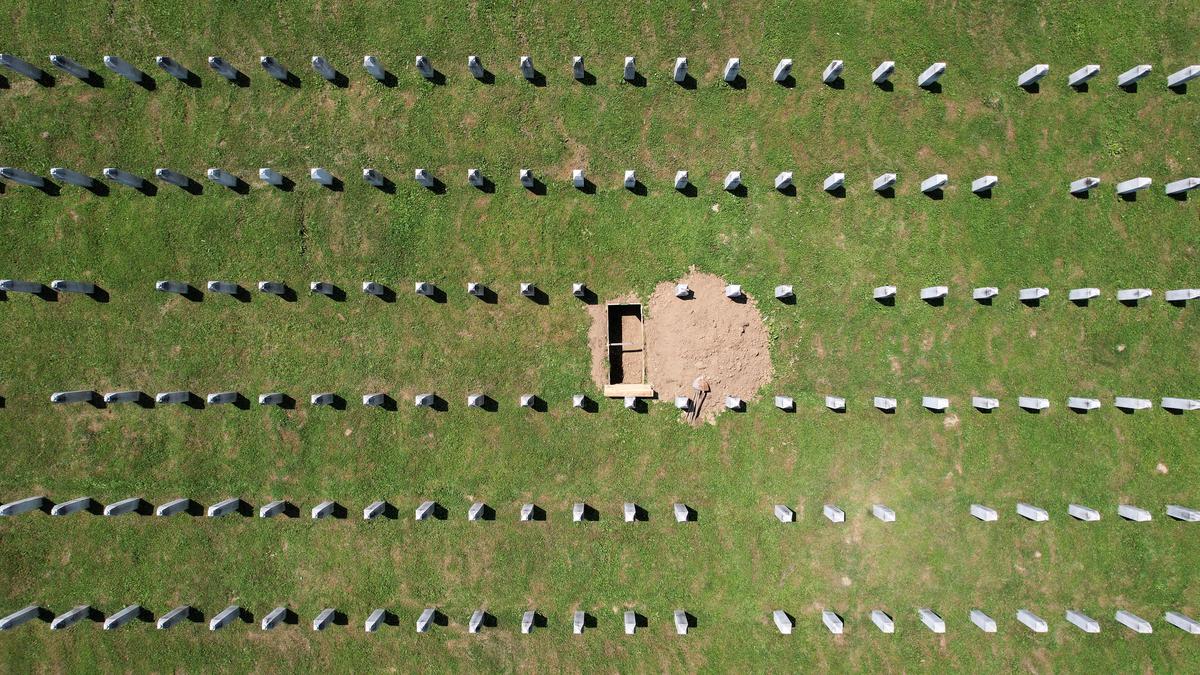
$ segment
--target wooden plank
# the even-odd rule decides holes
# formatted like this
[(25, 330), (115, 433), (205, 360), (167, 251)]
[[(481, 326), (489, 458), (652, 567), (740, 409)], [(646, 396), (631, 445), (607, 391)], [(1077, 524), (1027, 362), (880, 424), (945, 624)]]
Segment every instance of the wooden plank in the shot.
[(604, 386), (604, 397), (616, 397), (623, 398), (627, 396), (633, 396), (641, 398), (650, 398), (654, 396), (655, 392), (651, 384), (631, 383), (626, 383), (622, 384), (612, 384)]

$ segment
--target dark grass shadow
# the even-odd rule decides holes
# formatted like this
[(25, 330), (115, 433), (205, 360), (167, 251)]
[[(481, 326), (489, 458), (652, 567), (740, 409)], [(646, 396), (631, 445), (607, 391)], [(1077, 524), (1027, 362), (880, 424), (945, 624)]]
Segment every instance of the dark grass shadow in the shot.
[(149, 516), (153, 515), (154, 506), (144, 499), (139, 499), (137, 506), (132, 512), (141, 516)]
[(1086, 190), (1078, 192), (1070, 192), (1071, 196), (1077, 199), (1082, 200), (1086, 200), (1090, 199), (1091, 190)]
[(8, 79), (4, 76), (0, 74), (0, 89), (9, 89), (10, 85)]
[(495, 82), (495, 77), (494, 73), (486, 68), (484, 68), (481, 75), (475, 79), (481, 83), (487, 85), (493, 85)]
[(476, 188), (485, 194), (494, 194), (496, 189), (495, 182), (486, 176), (482, 176), (482, 183)]
[(1020, 88), (1029, 94), (1036, 94), (1040, 92), (1040, 80), (1039, 82), (1035, 82), (1024, 85), (1019, 85)]
[(546, 521), (547, 515), (545, 509), (535, 504), (532, 509), (530, 516), (530, 521)]
[(435, 303), (440, 304), (444, 304), (448, 302), (448, 297), (445, 291), (441, 287), (434, 285), (431, 295), (422, 296)]
[(433, 85), (438, 87), (445, 86), (447, 82), (447, 78), (443, 72), (435, 68), (432, 73), (431, 77), (425, 78), (424, 79)]
[(582, 295), (575, 296), (584, 304), (593, 305), (597, 304), (599, 299), (597, 294), (590, 288), (585, 286), (582, 292)]
[(632, 404), (632, 407), (626, 409), (638, 414), (648, 414), (648, 403), (643, 399), (639, 398), (635, 398)]
[(833, 189), (825, 190), (826, 193), (835, 198), (840, 199), (844, 199), (846, 196), (846, 189), (844, 185), (841, 185)]
[(785, 305), (794, 306), (797, 301), (797, 297), (794, 293), (788, 296), (777, 298), (777, 301)]
[(347, 298), (347, 294), (345, 290), (335, 284), (330, 284), (332, 287), (331, 291), (327, 294), (318, 294), (328, 298), (335, 302), (345, 302)]
[(535, 68), (531, 77), (527, 77), (525, 78), (529, 83), (538, 88), (542, 88), (546, 87), (548, 83), (545, 74)]
[(634, 619), (635, 627), (640, 628), (644, 628), (648, 627), (648, 618), (644, 615), (640, 613), (635, 611), (634, 614)]
[(436, 501), (431, 508), (431, 514), (432, 518), (441, 521), (447, 520), (449, 516), (449, 512), (447, 508)]
[(731, 88), (737, 90), (744, 90), (748, 87), (748, 82), (740, 73), (731, 81), (726, 81), (726, 84)]
[(1090, 303), (1090, 298), (1081, 298), (1079, 299), (1070, 299), (1067, 301), (1071, 303), (1078, 307), (1088, 307)]
[(1018, 300), (1027, 307), (1034, 308), (1040, 307), (1042, 303), (1040, 298), (1032, 298), (1030, 299)]
[(923, 406), (927, 412), (937, 415), (942, 415), (946, 414), (947, 410), (945, 409), (940, 409), (932, 408), (927, 406)]
[(698, 85), (697, 81), (689, 72), (682, 81), (676, 81), (675, 84), (685, 90), (691, 91), (696, 89)]
[(976, 302), (981, 305), (986, 306), (993, 306), (994, 296), (992, 297), (988, 297), (976, 298)]
[(239, 607), (238, 614), (238, 620), (245, 624), (251, 624), (255, 623), (256, 617), (252, 611), (244, 607)]
[(635, 504), (635, 508), (634, 519), (635, 522), (648, 522), (650, 518), (649, 513), (644, 507)]
[(931, 190), (923, 192), (925, 196), (934, 201), (942, 201), (944, 198), (944, 192), (943, 188), (936, 188)]
[(544, 413), (548, 411), (548, 404), (543, 398), (535, 395), (531, 401), (529, 407), (532, 410), (540, 413)]
[(726, 299), (732, 302), (739, 304), (747, 304), (748, 300), (748, 296), (743, 292), (742, 294), (732, 298), (727, 297)]
[(143, 180), (142, 185), (135, 189), (147, 197), (152, 197), (158, 194), (158, 189), (156, 185), (147, 180)]
[(987, 407), (973, 406), (977, 412), (986, 415), (990, 415), (996, 412), (994, 408)]
[(155, 91), (157, 88), (157, 80), (147, 73), (143, 73), (141, 80), (136, 84), (147, 91)]
[(525, 296), (528, 300), (538, 305), (544, 306), (550, 304), (550, 297), (544, 290), (539, 287), (535, 287), (533, 290), (533, 294), (529, 296)]
[(50, 88), (56, 86), (57, 82), (56, 78), (48, 72), (42, 71), (42, 77), (33, 80), (43, 87)]
[(548, 624), (547, 618), (539, 612), (535, 611), (533, 618), (533, 626), (536, 628), (546, 628)]
[(250, 409), (250, 400), (240, 392), (236, 394), (235, 399), (230, 405), (237, 409), (245, 411)]
[(279, 294), (268, 294), (271, 295), (275, 295), (284, 301), (292, 304), (298, 300), (298, 295), (295, 289), (285, 283), (283, 292)]
[(320, 184), (323, 188), (332, 192), (339, 193), (343, 192), (345, 186), (343, 181), (339, 177), (334, 176), (329, 184)]
[(199, 517), (204, 515), (206, 507), (195, 500), (188, 498), (187, 503), (183, 513), (193, 517)]
[(191, 623), (201, 624), (206, 623), (207, 617), (203, 611), (193, 606), (189, 606), (187, 611), (186, 620)]
[(993, 188), (988, 188), (973, 192), (977, 197), (984, 200), (991, 200), (993, 197)]
[(779, 193), (785, 196), (790, 197), (794, 197), (798, 194), (797, 189), (794, 183), (792, 183), (782, 188), (775, 190)]
[(181, 405), (197, 410), (204, 409), (206, 406), (204, 399), (195, 393), (188, 392), (188, 398)]
[(1076, 93), (1087, 93), (1090, 91), (1090, 87), (1089, 82), (1084, 82), (1074, 85), (1070, 85), (1070, 88)]
[(879, 298), (875, 298), (875, 300), (878, 304), (889, 307), (894, 307), (896, 303), (896, 297), (893, 295), (887, 297)]
[(929, 84), (919, 88), (929, 93), (934, 94), (940, 94), (944, 91), (940, 81)]
[(346, 626), (349, 622), (348, 617), (346, 613), (340, 610), (335, 610), (332, 619), (332, 623), (337, 626)]
[(187, 76), (180, 81), (189, 88), (198, 89), (202, 87), (202, 79), (194, 72), (188, 69)]
[(490, 287), (484, 286), (482, 290), (482, 295), (475, 296), (478, 300), (487, 304), (498, 304), (498, 293)]
[(398, 403), (395, 398), (388, 394), (383, 394), (383, 399), (381, 404), (376, 407), (388, 412), (394, 412), (398, 410)]
[(647, 80), (639, 71), (635, 71), (633, 79), (627, 80), (623, 80), (625, 83), (635, 87), (642, 88), (647, 87)]
[(894, 83), (889, 79), (878, 83), (874, 83), (877, 88), (885, 92), (889, 93), (894, 91)]
[(744, 198), (748, 196), (748, 189), (744, 183), (739, 183), (738, 186), (730, 190), (726, 190), (727, 193), (735, 197), (740, 199)]
[(830, 88), (836, 90), (844, 90), (846, 85), (844, 80), (840, 75), (832, 81), (824, 82), (825, 85)]
[(935, 307), (940, 307), (944, 306), (946, 297), (945, 299), (944, 295), (939, 297), (932, 297), (923, 300), (929, 305)]
[(1042, 414), (1042, 410), (1034, 408), (1029, 408), (1021, 407), (1022, 411), (1028, 414), (1034, 415), (1038, 415)]
[(433, 394), (433, 402), (430, 408), (437, 412), (444, 412), (448, 411), (449, 407), (448, 401), (447, 401), (441, 396), (437, 394)]
[(1119, 299), (1118, 301), (1122, 306), (1133, 308), (1138, 307), (1139, 301), (1135, 299), (1123, 300), (1125, 299)]
[(389, 88), (395, 88), (398, 84), (398, 78), (392, 71), (385, 69), (384, 74), (382, 79), (376, 79), (377, 82), (383, 86)]
[(590, 397), (585, 396), (579, 408), (582, 411), (593, 414), (599, 412), (599, 406), (597, 402)]
[(576, 78), (576, 81), (580, 84), (584, 86), (594, 86), (597, 82), (596, 78), (592, 72), (585, 70), (582, 78)]
[(237, 301), (243, 303), (251, 302), (252, 296), (248, 289), (237, 283), (235, 292), (229, 295)]
[(685, 522), (699, 522), (699, 514), (697, 510), (689, 506), (684, 505), (687, 511)]
[(194, 179), (188, 178), (188, 184), (185, 186), (179, 186), (181, 190), (194, 196), (200, 196), (204, 193), (203, 185)]
[(596, 194), (597, 186), (589, 179), (585, 177), (584, 182), (582, 187), (577, 188), (577, 190), (583, 193), (588, 195), (592, 195)]
[(1137, 201), (1137, 196), (1138, 192), (1137, 191), (1124, 194), (1119, 194), (1118, 198), (1125, 202), (1130, 203)]
[(648, 190), (646, 185), (639, 180), (637, 180), (632, 188), (627, 188), (629, 192), (640, 197), (644, 197), (648, 195)]
[(388, 195), (393, 195), (396, 193), (397, 187), (393, 180), (383, 176), (381, 185), (371, 186)]
[(293, 89), (300, 89), (302, 85), (301, 80), (293, 73), (290, 70), (286, 72), (286, 76), (284, 80), (280, 81), (283, 85)]
[(248, 88), (250, 85), (250, 79), (245, 73), (235, 68), (235, 77), (229, 82), (239, 88)]
[(235, 184), (229, 187), (230, 190), (240, 195), (245, 195), (249, 193), (250, 185), (242, 179), (235, 177)]
[(877, 190), (874, 191), (885, 199), (894, 199), (896, 195), (894, 186), (888, 186), (888, 187)]
[(792, 89), (796, 87), (796, 81), (795, 76), (789, 73), (783, 80), (776, 81), (776, 84), (787, 89)]
[(435, 609), (432, 619), (432, 623), (437, 626), (442, 627), (448, 626), (449, 622), (447, 615), (440, 611)]
[(327, 81), (334, 86), (340, 89), (346, 89), (349, 85), (349, 78), (339, 70), (335, 70), (334, 77)]
[(289, 193), (294, 191), (296, 184), (292, 179), (286, 176), (281, 176), (281, 181), (279, 185), (273, 186), (280, 191)]
[(545, 183), (536, 177), (532, 177), (532, 185), (526, 186), (526, 190), (535, 195), (540, 196), (545, 196), (547, 193), (547, 187)]
[(682, 189), (676, 189), (676, 191), (685, 197), (690, 198), (694, 198), (698, 196), (698, 190), (694, 184), (689, 181)]
[(100, 74), (92, 70), (88, 70), (88, 76), (84, 78), (80, 78), (81, 81), (94, 88), (105, 88), (105, 80)]
[(436, 195), (444, 195), (447, 190), (446, 184), (440, 179), (435, 176), (431, 176), (432, 184), (426, 187), (426, 189)]
[(297, 613), (290, 608), (285, 608), (280, 623), (284, 625), (290, 625), (294, 626), (299, 624), (299, 617)]
[(1184, 202), (1188, 201), (1188, 191), (1167, 195), (1171, 199), (1177, 202)]
[(1177, 95), (1185, 95), (1188, 90), (1188, 83), (1182, 83), (1172, 87), (1168, 87), (1168, 90)]
[(689, 629), (698, 628), (699, 626), (698, 618), (694, 615), (689, 612), (684, 611), (684, 616), (686, 624)]
[(499, 407), (498, 401), (489, 395), (484, 394), (480, 403), (479, 408), (484, 411), (493, 413), (498, 411)]
[(484, 504), (478, 512), (478, 519), (484, 521), (495, 521), (497, 516), (495, 509), (489, 505)]
[(366, 294), (377, 298), (381, 301), (390, 304), (395, 302), (397, 297), (395, 290), (390, 287), (382, 284), (382, 289), (380, 295), (370, 294)]
[(584, 511), (582, 516), (582, 520), (588, 522), (598, 522), (600, 519), (600, 513), (596, 508), (588, 504), (584, 504)]
[(385, 501), (384, 505), (379, 517), (389, 520), (398, 520), (399, 516), (399, 511), (397, 507), (389, 502)]
[(1138, 82), (1134, 82), (1126, 85), (1120, 85), (1117, 87), (1127, 94), (1136, 94), (1138, 91)]
[(30, 294), (46, 302), (59, 302), (59, 294), (47, 285), (41, 285), (39, 289), (36, 293)]
[(48, 179), (43, 179), (43, 185), (37, 188), (47, 196), (56, 197), (61, 194), (61, 186), (54, 182)]

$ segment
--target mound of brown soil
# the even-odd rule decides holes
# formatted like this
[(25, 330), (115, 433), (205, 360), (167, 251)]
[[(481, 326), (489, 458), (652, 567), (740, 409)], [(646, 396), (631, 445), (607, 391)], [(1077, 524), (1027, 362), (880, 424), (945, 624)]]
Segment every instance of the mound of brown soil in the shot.
[[(692, 271), (681, 280), (659, 283), (646, 305), (647, 381), (653, 385), (661, 402), (673, 405), (674, 397), (681, 395), (697, 399), (691, 384), (701, 374), (711, 387), (696, 421), (712, 421), (724, 408), (725, 397), (730, 394), (751, 402), (772, 376), (768, 334), (754, 299), (748, 296), (745, 302), (736, 302), (724, 296), (726, 281), (716, 276)], [(592, 358), (592, 376), (601, 388), (607, 381), (606, 316), (604, 303), (591, 307), (593, 321), (589, 336)], [(694, 292), (690, 299), (680, 299), (675, 296), (676, 283), (686, 283)], [(636, 297), (626, 296), (609, 302), (638, 302)]]

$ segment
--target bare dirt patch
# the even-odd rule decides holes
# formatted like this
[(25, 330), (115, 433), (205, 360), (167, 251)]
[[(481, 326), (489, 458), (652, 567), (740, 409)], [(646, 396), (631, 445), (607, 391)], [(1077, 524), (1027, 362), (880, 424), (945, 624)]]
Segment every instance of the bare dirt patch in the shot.
[[(769, 336), (754, 298), (747, 295), (743, 301), (734, 301), (723, 295), (727, 282), (717, 276), (693, 270), (679, 280), (660, 283), (646, 303), (645, 321), (647, 382), (654, 387), (659, 401), (672, 404), (676, 396), (697, 397), (691, 385), (702, 374), (710, 387), (695, 424), (713, 421), (724, 408), (725, 397), (729, 394), (751, 402), (773, 374), (769, 351)], [(592, 357), (591, 373), (596, 384), (601, 387), (607, 383), (606, 309), (603, 302), (588, 308), (592, 318), (589, 341)], [(693, 292), (688, 300), (675, 296), (677, 283), (686, 283)], [(640, 302), (636, 295), (627, 295), (607, 302)]]

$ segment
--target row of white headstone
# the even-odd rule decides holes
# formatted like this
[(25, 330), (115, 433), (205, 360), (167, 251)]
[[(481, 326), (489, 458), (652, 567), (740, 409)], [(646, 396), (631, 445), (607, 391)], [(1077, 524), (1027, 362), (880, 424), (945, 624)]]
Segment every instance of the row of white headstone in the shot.
[[(54, 617), (50, 622), (50, 630), (64, 630), (99, 613), (91, 605), (80, 605)], [(152, 615), (141, 604), (127, 606), (104, 619), (103, 630), (114, 630), (130, 622)], [(163, 630), (191, 620), (198, 613), (191, 605), (181, 605), (157, 618), (156, 629)], [(42, 616), (43, 612), (40, 606), (30, 605), (0, 619), (0, 630), (9, 630)], [(231, 605), (218, 612), (208, 623), (209, 631), (215, 631), (240, 621), (244, 615), (243, 607)], [(296, 614), (285, 605), (274, 608), (261, 619), (260, 629), (266, 631), (288, 622)], [(365, 632), (376, 632), (393, 621), (395, 615), (386, 609), (377, 608), (370, 613), (364, 622)], [(476, 609), (469, 618), (467, 626), (468, 633), (479, 633), (484, 627), (495, 627), (495, 619), (486, 609)], [(421, 613), (415, 623), (417, 633), (424, 633), (440, 623), (443, 617), (436, 607), (427, 607)], [(325, 608), (318, 613), (311, 623), (312, 630), (321, 631), (336, 624), (342, 618), (336, 608)], [(686, 635), (693, 624), (693, 618), (684, 609), (675, 609), (671, 616), (677, 634)], [(534, 609), (522, 612), (520, 623), (520, 633), (529, 634), (542, 623), (542, 618)], [(623, 612), (623, 633), (633, 635), (646, 619), (632, 609)], [(592, 615), (577, 609), (572, 615), (572, 632), (579, 635), (592, 626), (588, 621)]]
[[(118, 56), (104, 55), (102, 61), (110, 71), (137, 84), (144, 84), (149, 76)], [(45, 82), (50, 78), (45, 71), (11, 54), (0, 54), (0, 65), (39, 82)], [(93, 70), (68, 57), (52, 53), (48, 59), (55, 67), (82, 80), (91, 81), (97, 77)], [(210, 56), (207, 60), (209, 67), (221, 77), (234, 82), (242, 81), (246, 75), (222, 57)], [(262, 55), (258, 64), (273, 78), (286, 83), (294, 79), (292, 73), (272, 56)], [(170, 57), (158, 56), (155, 64), (178, 80), (189, 81), (196, 75)], [(313, 56), (310, 61), (311, 68), (326, 81), (337, 82), (343, 75), (323, 56)], [(1121, 73), (1117, 78), (1117, 86), (1128, 87), (1148, 76), (1152, 70), (1151, 64), (1141, 64)], [(917, 85), (924, 88), (934, 86), (946, 71), (946, 62), (935, 62), (917, 76)], [(1167, 76), (1167, 87), (1178, 87), (1200, 76), (1200, 65), (1191, 65)], [(1100, 65), (1088, 64), (1068, 75), (1069, 86), (1079, 87), (1100, 74)], [(1023, 72), (1017, 78), (1018, 86), (1031, 87), (1049, 73), (1048, 64), (1038, 64)], [(376, 55), (365, 55), (361, 65), (370, 75), (380, 81), (387, 82), (390, 74)], [(896, 70), (896, 62), (888, 60), (877, 65), (870, 75), (872, 83), (882, 85), (890, 81)], [(834, 59), (821, 72), (821, 82), (833, 84), (841, 81), (845, 66), (844, 60)], [(742, 65), (739, 57), (729, 57), (721, 71), (722, 81), (733, 83), (742, 78)], [(421, 77), (433, 81), (440, 75), (426, 55), (415, 55), (414, 66)], [(793, 59), (785, 58), (778, 61), (771, 78), (778, 83), (788, 83), (792, 80)], [(679, 56), (672, 63), (670, 74), (674, 82), (686, 83), (690, 77), (687, 57)], [(520, 55), (516, 64), (523, 78), (534, 81), (541, 77), (530, 55)], [(466, 63), (469, 74), (476, 79), (486, 79), (488, 73), (478, 55), (469, 55)], [(588, 75), (583, 55), (574, 55), (570, 60), (572, 78), (583, 81)], [(638, 78), (636, 57), (631, 55), (623, 58), (622, 79), (635, 82)]]
[[(1200, 399), (1162, 397), (1159, 404), (1163, 409), (1178, 413), (1191, 410), (1200, 410)], [(1129, 412), (1153, 408), (1151, 399), (1117, 396), (1114, 399), (1114, 407)], [(1051, 404), (1048, 398), (1019, 396), (1018, 407), (1029, 412), (1038, 412), (1048, 409)], [(1079, 412), (1085, 412), (1102, 407), (1098, 398), (1068, 397), (1067, 407)], [(943, 412), (949, 408), (951, 399), (938, 396), (922, 396), (921, 406), (933, 412)], [(987, 413), (1000, 407), (1000, 399), (974, 395), (971, 399), (971, 406)], [(895, 412), (898, 406), (898, 399), (885, 396), (875, 396), (872, 400), (873, 407), (886, 413)], [(847, 411), (847, 398), (827, 394), (824, 398), (825, 408), (840, 413)], [(774, 397), (774, 407), (787, 412), (793, 412), (797, 409), (795, 400), (792, 396), (778, 395)], [(732, 410), (744, 410), (746, 406), (745, 399), (728, 394), (725, 401), (725, 408)], [(694, 402), (687, 396), (676, 396), (674, 406), (683, 411), (689, 411)]]
[[(42, 189), (50, 185), (44, 177), (21, 168), (5, 166), (0, 168), (0, 177), (16, 183)], [(101, 173), (106, 179), (133, 189), (144, 190), (149, 184), (148, 178), (114, 167), (105, 167)], [(52, 167), (50, 178), (91, 190), (97, 185), (97, 179), (74, 170), (61, 167)], [(232, 190), (243, 192), (247, 185), (242, 178), (221, 168), (208, 168), (205, 174), (207, 179)], [(190, 177), (173, 169), (159, 168), (153, 174), (160, 180), (190, 191), (199, 183)], [(1136, 177), (1116, 183), (1116, 194), (1128, 197), (1151, 186), (1153, 180), (1148, 177)], [(1166, 183), (1164, 190), (1166, 195), (1181, 196), (1200, 186), (1200, 177), (1186, 177)], [(921, 181), (920, 190), (924, 194), (937, 195), (949, 185), (948, 174), (936, 173)], [(314, 167), (309, 169), (309, 179), (319, 185), (332, 188), (340, 185), (340, 180), (326, 168)], [(264, 167), (258, 170), (258, 179), (267, 184), (282, 188), (289, 187), (291, 180), (272, 168)], [(971, 181), (971, 192), (980, 195), (990, 195), (999, 182), (996, 175), (986, 175)], [(846, 184), (846, 173), (834, 171), (821, 182), (821, 190), (841, 194)], [(420, 186), (433, 190), (440, 190), (443, 184), (427, 169), (415, 168), (412, 177)], [(394, 184), (377, 169), (363, 168), (362, 179), (369, 185), (384, 189)], [(897, 173), (883, 173), (871, 181), (872, 190), (883, 193), (894, 190), (897, 180)], [(1085, 194), (1100, 184), (1099, 177), (1084, 177), (1069, 183), (1069, 192), (1078, 195)], [(722, 190), (734, 192), (744, 188), (742, 171), (735, 170), (727, 173), (722, 180)], [(593, 187), (583, 168), (571, 169), (569, 182), (574, 188), (585, 190)], [(794, 189), (793, 172), (784, 170), (775, 176), (773, 183), (775, 190), (786, 191)], [(490, 184), (479, 168), (468, 168), (466, 175), (467, 185), (483, 189)], [(534, 191), (541, 185), (531, 169), (519, 168), (518, 181), (521, 186)], [(673, 187), (679, 191), (687, 191), (693, 186), (688, 170), (678, 170), (674, 176)], [(628, 169), (623, 172), (622, 186), (633, 191), (641, 186), (636, 170)]]
[[(1153, 290), (1149, 288), (1125, 288), (1116, 290), (1116, 300), (1122, 303), (1134, 304), (1153, 295)], [(1182, 303), (1200, 298), (1200, 288), (1179, 288), (1165, 291), (1164, 298), (1169, 303)], [(1066, 296), (1068, 300), (1075, 303), (1085, 303), (1102, 295), (1101, 289), (1094, 287), (1071, 288)], [(1019, 289), (1017, 296), (1018, 300), (1025, 303), (1036, 303), (1050, 296), (1050, 289), (1043, 287), (1029, 287)], [(944, 300), (949, 294), (949, 286), (931, 286), (921, 288), (919, 294), (921, 300), (935, 303)], [(988, 303), (998, 296), (1001, 291), (998, 287), (985, 286), (972, 288), (972, 300)], [(897, 294), (897, 287), (893, 285), (885, 285), (873, 288), (872, 297), (878, 301), (893, 300)]]
[[(49, 509), (50, 516), (64, 516), (81, 512), (94, 513), (99, 511), (105, 516), (114, 516), (151, 511), (160, 517), (192, 513), (200, 507), (198, 503), (188, 498), (173, 499), (155, 507), (141, 496), (123, 499), (103, 506), (91, 497), (80, 497), (59, 503), (54, 503), (42, 494), (20, 499), (0, 505), (0, 516), (14, 516), (36, 511)], [(250, 505), (238, 496), (214, 503), (203, 512), (209, 517), (219, 517), (251, 510)], [(414, 519), (420, 521), (443, 517), (446, 510), (436, 501), (426, 499), (414, 510)], [(274, 500), (260, 507), (257, 514), (262, 519), (288, 514), (293, 506), (287, 500)], [(329, 500), (312, 507), (310, 514), (312, 519), (322, 519), (336, 516), (343, 511), (339, 502)], [(391, 513), (394, 507), (388, 502), (380, 499), (363, 508), (362, 514), (363, 520), (373, 520)], [(584, 502), (575, 502), (571, 508), (572, 522), (582, 522), (598, 517), (598, 510)], [(471, 521), (490, 520), (494, 512), (484, 501), (474, 501), (467, 511), (467, 518)], [(697, 511), (680, 501), (670, 505), (676, 523), (696, 521)], [(623, 521), (632, 523), (647, 517), (647, 512), (636, 502), (625, 502), (622, 507)], [(519, 509), (519, 521), (543, 520), (544, 511), (534, 503), (525, 503)]]
[[(1165, 508), (1166, 515), (1175, 520), (1187, 522), (1200, 522), (1200, 510), (1172, 504), (1168, 504)], [(1118, 517), (1135, 522), (1147, 522), (1153, 520), (1150, 511), (1132, 505), (1122, 504), (1117, 507)], [(1050, 518), (1046, 510), (1020, 501), (1016, 506), (1017, 514), (1029, 520), (1044, 522)], [(1098, 521), (1101, 517), (1099, 512), (1088, 507), (1071, 503), (1068, 507), (1068, 514), (1078, 520), (1090, 522)], [(982, 521), (991, 522), (998, 520), (998, 512), (993, 508), (980, 504), (971, 504), (969, 510), (970, 515)], [(773, 516), (782, 523), (792, 523), (796, 521), (796, 512), (785, 504), (774, 504), (773, 509)], [(823, 504), (822, 515), (832, 523), (845, 523), (845, 512), (840, 508), (832, 504)], [(871, 513), (875, 518), (884, 522), (894, 522), (896, 518), (895, 511), (882, 504), (872, 504)]]
[[(1148, 634), (1153, 632), (1152, 624), (1127, 610), (1118, 610), (1113, 617), (1116, 622), (1136, 633)], [(1100, 633), (1100, 622), (1077, 610), (1066, 610), (1065, 617), (1070, 624), (1087, 633)], [(931, 632), (941, 634), (946, 632), (946, 623), (938, 613), (929, 608), (921, 608), (916, 611), (920, 622)], [(1179, 612), (1169, 611), (1163, 616), (1166, 622), (1188, 633), (1195, 634), (1200, 633), (1200, 623)], [(1025, 608), (1016, 612), (1016, 620), (1030, 630), (1037, 633), (1046, 633), (1049, 629), (1048, 622)], [(969, 613), (970, 622), (987, 634), (998, 632), (998, 624), (993, 618), (981, 610), (973, 608)], [(840, 635), (846, 631), (843, 617), (832, 610), (823, 610), (821, 614), (822, 623), (831, 633)], [(876, 609), (869, 614), (869, 618), (879, 631), (890, 634), (895, 632), (895, 624), (891, 615), (882, 610)], [(795, 626), (795, 619), (784, 610), (778, 609), (772, 612), (772, 619), (780, 634), (792, 634)]]

